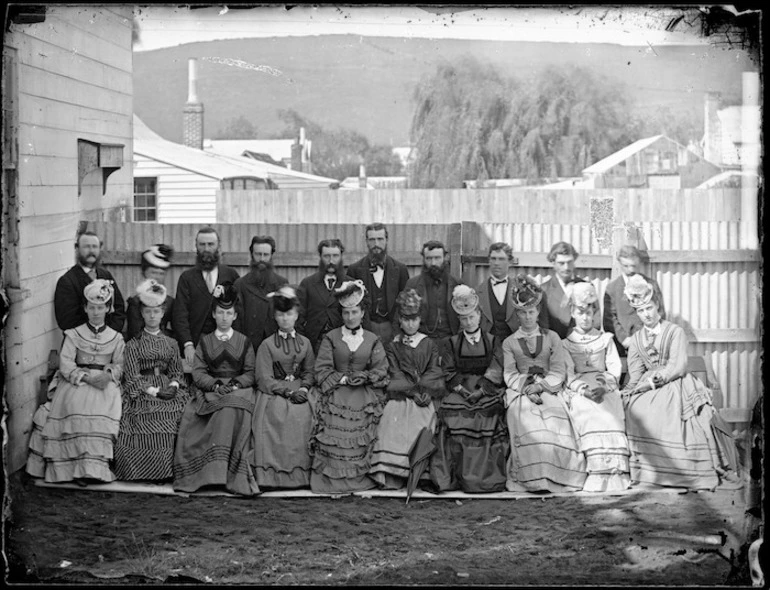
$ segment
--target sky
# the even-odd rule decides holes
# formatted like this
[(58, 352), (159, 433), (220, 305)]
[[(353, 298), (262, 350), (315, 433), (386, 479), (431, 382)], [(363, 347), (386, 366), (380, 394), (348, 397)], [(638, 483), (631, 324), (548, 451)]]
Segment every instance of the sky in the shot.
[(223, 6), (191, 9), (187, 5), (145, 6), (135, 9), (140, 28), (140, 43), (135, 46), (136, 51), (152, 50), (186, 43), (222, 39), (301, 35), (350, 34), (369, 36), (383, 36), (528, 41), (544, 41), (606, 43), (637, 46), (669, 44), (683, 45), (704, 44), (708, 42), (700, 33), (700, 24), (697, 19), (698, 7), (648, 6), (554, 6), (477, 8), (473, 6), (464, 7), (422, 9), (415, 6), (296, 6), (288, 11), (283, 5), (267, 6), (245, 9)]

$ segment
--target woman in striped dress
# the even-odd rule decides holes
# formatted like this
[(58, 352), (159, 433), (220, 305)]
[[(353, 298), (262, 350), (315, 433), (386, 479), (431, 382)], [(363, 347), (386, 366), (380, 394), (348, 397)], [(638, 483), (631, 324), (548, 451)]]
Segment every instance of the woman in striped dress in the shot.
[(504, 491), (506, 481), (506, 461), (509, 445), (505, 421), (502, 393), (502, 366), (499, 343), (495, 337), (480, 328), (481, 315), (478, 296), (475, 290), (465, 285), (458, 285), (453, 290), (451, 304), (459, 319), (461, 331), (446, 341), (442, 355), (442, 367), (448, 392), (441, 400), (438, 411), (438, 426), (435, 439), (437, 448), (430, 461), (430, 477), (439, 491), (460, 490), (467, 493), (480, 493)]
[(190, 395), (186, 389), (178, 345), (175, 341), (161, 331), (161, 321), (165, 316), (167, 300), (166, 288), (152, 279), (147, 279), (138, 285), (135, 297), (139, 305), (143, 324), (141, 331), (126, 343), (125, 356), (122, 417), (115, 447), (115, 472), (118, 479), (158, 481), (170, 480), (173, 474), (172, 470), (174, 446), (180, 418)]
[(538, 305), (542, 297), (542, 289), (531, 279), (523, 274), (515, 278), (510, 298), (520, 321), (520, 328), (503, 342), (504, 374), (506, 386), (507, 423), (511, 438), (511, 449), (506, 487), (509, 491), (554, 492), (577, 491), (582, 489), (587, 476), (585, 459), (581, 451), (563, 395), (563, 390), (566, 373), (566, 352), (557, 333), (537, 326)]
[(667, 486), (684, 487), (690, 489), (714, 489), (722, 480), (735, 481), (737, 468), (737, 451), (730, 435), (712, 427), (714, 412), (710, 390), (695, 376), (687, 372), (688, 355), (686, 335), (681, 327), (661, 318), (657, 297), (652, 285), (640, 275), (633, 275), (629, 280), (624, 293), (631, 306), (635, 308), (644, 326), (634, 334), (628, 354), (629, 381), (622, 392), (625, 402), (626, 428), (631, 453), (630, 468), (632, 481)]
[(600, 332), (592, 323), (598, 307), (598, 296), (591, 282), (570, 283), (567, 288), (570, 309), (575, 326), (562, 342), (567, 352), (567, 387), (564, 391), (575, 429), (579, 437), (580, 448), (586, 458), (588, 475), (582, 491), (600, 492), (625, 490), (630, 486), (628, 441), (625, 432), (625, 419), (623, 406), (618, 390), (622, 364), (612, 334), (607, 332)]
[(124, 342), (122, 335), (105, 324), (106, 314), (112, 311), (114, 289), (110, 280), (96, 279), (84, 288), (87, 322), (75, 328), (66, 330), (61, 352), (59, 368), (49, 388), (48, 401), (38, 408), (34, 416), (27, 470), (34, 477), (45, 478), (45, 482), (63, 482), (74, 481), (80, 485), (87, 485), (90, 481), (111, 482), (116, 478), (110, 467), (121, 414), (120, 382), (123, 364)]

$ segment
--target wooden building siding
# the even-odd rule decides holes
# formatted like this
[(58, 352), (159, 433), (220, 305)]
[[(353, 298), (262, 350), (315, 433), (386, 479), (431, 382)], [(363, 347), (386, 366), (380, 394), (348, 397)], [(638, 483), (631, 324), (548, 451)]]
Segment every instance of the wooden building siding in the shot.
[[(57, 279), (74, 263), (73, 245), (80, 220), (123, 219), (131, 202), (133, 191), (131, 168), (133, 133), (132, 7), (78, 7), (47, 5), (44, 23), (14, 24), (4, 38), (5, 48), (15, 50), (17, 121), (14, 131), (18, 142), (16, 190), (18, 198), (9, 212), (18, 227), (18, 239), (4, 245), (18, 258), (18, 273), (14, 284), (5, 285), (12, 304), (5, 331), (7, 425), (9, 440), (6, 459), (12, 472), (24, 465), (32, 416), (38, 404), (38, 379), (46, 370), (49, 350), (61, 347), (62, 335), (55, 322), (52, 299)], [(123, 145), (124, 166), (108, 177), (106, 193), (102, 194), (101, 170), (87, 175), (78, 196), (78, 139)]]
[(306, 190), (291, 191), (281, 190), (217, 191), (217, 223), (366, 223), (377, 220), (387, 223), (414, 223), (419, 220), (437, 223), (477, 222), (591, 224), (591, 201), (612, 199), (615, 220), (638, 222), (666, 220), (673, 221), (736, 221), (741, 219), (741, 189), (586, 189), (561, 190), (529, 188), (463, 189), (434, 189)]

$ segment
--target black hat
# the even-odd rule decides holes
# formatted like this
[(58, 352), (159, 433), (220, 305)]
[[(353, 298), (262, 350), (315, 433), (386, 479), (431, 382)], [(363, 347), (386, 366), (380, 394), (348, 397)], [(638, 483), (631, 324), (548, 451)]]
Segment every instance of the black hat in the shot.
[(235, 305), (237, 298), (237, 293), (233, 286), (233, 282), (227, 281), (216, 286), (212, 294), (215, 306), (225, 309), (230, 309)]
[(165, 244), (155, 244), (143, 252), (142, 256), (144, 261), (149, 265), (157, 268), (166, 269), (169, 267), (174, 253), (173, 247)]
[(283, 285), (274, 292), (267, 295), (271, 299), (275, 311), (286, 312), (300, 305), (296, 292), (293, 288), (287, 285)]

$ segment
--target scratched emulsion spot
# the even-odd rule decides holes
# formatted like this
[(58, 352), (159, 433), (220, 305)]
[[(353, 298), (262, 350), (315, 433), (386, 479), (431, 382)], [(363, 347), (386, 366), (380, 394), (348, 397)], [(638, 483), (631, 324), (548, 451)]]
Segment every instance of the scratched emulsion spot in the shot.
[(614, 221), (614, 199), (611, 197), (607, 198), (590, 198), (590, 210), (591, 228), (597, 242), (602, 249), (607, 248), (611, 248), (613, 235)]
[(256, 65), (242, 60), (218, 57), (202, 57), (201, 59), (209, 62), (216, 63), (253, 70), (269, 74), (270, 75), (278, 77), (283, 75), (283, 72), (270, 66), (262, 65)]

